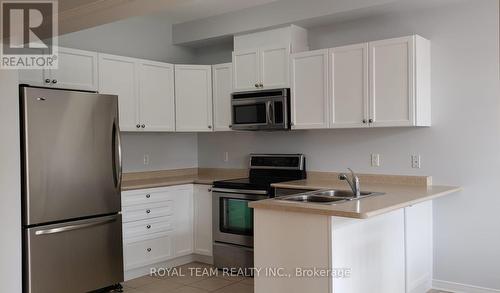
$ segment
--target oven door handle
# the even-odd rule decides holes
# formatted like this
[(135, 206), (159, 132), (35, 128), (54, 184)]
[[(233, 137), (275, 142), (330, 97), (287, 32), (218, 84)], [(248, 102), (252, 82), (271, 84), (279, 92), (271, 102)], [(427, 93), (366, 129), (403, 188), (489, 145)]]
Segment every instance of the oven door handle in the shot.
[(263, 195), (267, 195), (268, 193), (267, 191), (263, 190), (255, 190), (237, 189), (218, 188), (212, 188), (212, 192), (232, 193), (239, 194), (250, 194)]

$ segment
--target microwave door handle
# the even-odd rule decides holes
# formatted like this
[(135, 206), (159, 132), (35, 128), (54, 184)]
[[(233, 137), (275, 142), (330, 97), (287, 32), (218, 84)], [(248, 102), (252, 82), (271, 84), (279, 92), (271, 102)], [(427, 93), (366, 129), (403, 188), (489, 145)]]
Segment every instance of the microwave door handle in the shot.
[(272, 124), (271, 115), (271, 102), (267, 101), (269, 102), (266, 102), (266, 116), (267, 124)]
[(270, 102), (269, 103), (269, 119), (270, 123), (274, 124), (275, 123), (274, 120), (274, 102), (272, 101)]

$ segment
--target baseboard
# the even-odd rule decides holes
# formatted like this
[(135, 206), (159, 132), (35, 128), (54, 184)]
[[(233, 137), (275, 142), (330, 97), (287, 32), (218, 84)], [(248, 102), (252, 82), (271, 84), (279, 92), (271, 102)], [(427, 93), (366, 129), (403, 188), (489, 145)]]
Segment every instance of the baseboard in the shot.
[(213, 256), (208, 256), (196, 254), (189, 254), (191, 255), (182, 256), (177, 258), (162, 262), (134, 269), (129, 270), (124, 273), (125, 277), (125, 281), (144, 276), (149, 275), (151, 271), (151, 268), (170, 268), (174, 267), (179, 266), (193, 262), (200, 262), (209, 264), (213, 264)]
[(500, 291), (499, 289), (493, 289), (470, 285), (457, 283), (434, 279), (433, 282), (433, 289), (447, 291), (457, 293), (499, 293)]
[(418, 279), (411, 282), (410, 283), (408, 287), (408, 292), (411, 293), (425, 293), (432, 289), (432, 281), (431, 274), (425, 274)]

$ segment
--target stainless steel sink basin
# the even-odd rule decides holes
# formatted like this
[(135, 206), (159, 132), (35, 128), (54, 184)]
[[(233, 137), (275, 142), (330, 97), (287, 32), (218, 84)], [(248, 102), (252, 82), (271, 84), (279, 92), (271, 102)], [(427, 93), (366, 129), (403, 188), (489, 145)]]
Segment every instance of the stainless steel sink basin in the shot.
[[(314, 192), (313, 195), (328, 196), (345, 198), (355, 197), (352, 191), (344, 190), (327, 190), (323, 191)], [(366, 196), (372, 194), (372, 192), (361, 192), (361, 196)]]
[(323, 190), (307, 192), (293, 195), (282, 196), (277, 198), (279, 200), (298, 202), (305, 202), (323, 204), (336, 204), (348, 201), (361, 199), (372, 196), (378, 195), (382, 195), (384, 193), (374, 192), (361, 192), (361, 195), (359, 197), (355, 197), (352, 191), (344, 190), (333, 190)]
[(339, 198), (328, 196), (323, 196), (308, 194), (301, 194), (297, 195), (287, 196), (278, 199), (283, 200), (300, 202), (304, 202), (323, 203), (333, 203), (341, 201), (345, 201), (347, 200), (343, 198)]

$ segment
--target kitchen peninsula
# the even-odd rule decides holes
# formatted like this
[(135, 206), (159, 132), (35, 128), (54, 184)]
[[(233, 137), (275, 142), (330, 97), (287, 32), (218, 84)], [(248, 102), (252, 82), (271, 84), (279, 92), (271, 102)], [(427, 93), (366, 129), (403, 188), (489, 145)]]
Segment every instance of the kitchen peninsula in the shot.
[[(374, 292), (394, 293), (409, 292), (426, 292), (431, 288), (433, 247), (433, 222), (432, 199), (459, 191), (460, 187), (432, 185), (431, 177), (370, 175), (360, 175), (361, 187), (362, 191), (380, 192), (384, 194), (333, 204), (324, 204), (305, 202), (296, 202), (274, 199), (253, 202), (249, 205), (254, 208), (255, 232), (255, 267), (260, 268), (279, 268), (286, 273), (282, 276), (259, 275), (255, 277), (255, 292), (302, 292), (317, 293), (334, 292), (351, 293)], [(311, 172), (307, 179), (283, 183), (274, 184), (277, 194), (290, 194), (290, 189), (298, 191), (333, 189), (338, 190), (350, 189), (347, 184), (337, 179), (338, 173)]]

